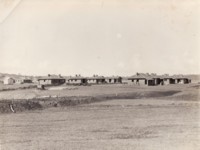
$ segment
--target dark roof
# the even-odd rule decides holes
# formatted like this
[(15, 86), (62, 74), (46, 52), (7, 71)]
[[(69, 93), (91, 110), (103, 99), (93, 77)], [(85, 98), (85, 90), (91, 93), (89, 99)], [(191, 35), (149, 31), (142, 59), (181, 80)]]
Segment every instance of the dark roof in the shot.
[(88, 78), (80, 76), (76, 76), (74, 77), (70, 77), (66, 80), (79, 80), (86, 79)]
[(129, 80), (134, 79), (148, 79), (152, 78), (151, 75), (146, 75), (148, 74), (139, 73), (141, 74), (137, 74), (132, 76), (128, 78)]
[(105, 77), (105, 79), (119, 79), (123, 77), (118, 76), (112, 76), (110, 77)]
[(105, 79), (105, 77), (103, 76), (96, 76), (94, 77), (90, 77), (86, 78), (90, 80), (91, 78), (92, 80), (97, 79)]
[(129, 80), (136, 79), (143, 79), (152, 80), (157, 78), (164, 79), (173, 79), (173, 77), (168, 75), (163, 75), (149, 74), (139, 73), (137, 74), (132, 76), (128, 78)]
[(9, 76), (5, 76), (3, 79), (3, 80), (7, 80), (10, 79), (14, 80), (15, 79)]
[(162, 75), (156, 77), (159, 77), (157, 78), (164, 79), (172, 79), (172, 76)]
[(38, 78), (38, 80), (54, 80), (52, 79), (56, 80), (61, 79), (66, 79), (61, 76), (51, 75), (52, 76), (47, 76)]
[(15, 77), (15, 80), (33, 80), (31, 78), (27, 77)]

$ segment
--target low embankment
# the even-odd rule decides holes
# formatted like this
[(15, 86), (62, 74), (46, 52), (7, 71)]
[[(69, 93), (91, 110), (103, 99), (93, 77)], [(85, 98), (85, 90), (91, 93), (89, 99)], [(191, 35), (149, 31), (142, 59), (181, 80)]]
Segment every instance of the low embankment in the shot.
[(4, 100), (0, 101), (0, 113), (10, 113), (26, 111), (31, 110), (35, 110), (48, 108), (53, 107), (57, 107), (74, 106), (80, 104), (85, 104), (94, 102), (98, 102), (107, 100), (118, 99), (132, 99), (151, 98), (162, 97), (171, 96), (177, 93), (182, 92), (180, 91), (143, 91), (141, 92), (124, 93), (118, 94), (109, 94), (105, 95), (89, 96), (84, 96), (58, 97), (39, 98), (29, 99), (21, 99), (13, 101), (11, 100)]

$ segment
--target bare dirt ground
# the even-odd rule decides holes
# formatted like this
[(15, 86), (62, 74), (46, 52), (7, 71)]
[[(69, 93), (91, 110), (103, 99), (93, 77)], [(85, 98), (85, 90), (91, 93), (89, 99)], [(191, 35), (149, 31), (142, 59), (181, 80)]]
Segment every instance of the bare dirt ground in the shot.
[[(0, 114), (0, 149), (4, 150), (11, 149), (84, 149), (110, 149), (114, 150), (119, 149), (150, 150), (154, 149), (171, 150), (200, 150), (200, 115), (199, 86), (191, 86), (184, 86), (180, 88), (181, 92), (168, 96), (154, 98), (126, 99), (117, 99), (109, 100), (88, 104), (84, 104), (75, 106), (61, 107), (53, 107), (41, 110), (35, 110), (13, 113), (6, 113)], [(179, 89), (176, 87), (164, 88), (166, 90)], [(139, 91), (141, 92), (146, 90), (150, 87), (145, 87)], [(164, 90), (162, 86), (159, 90)]]

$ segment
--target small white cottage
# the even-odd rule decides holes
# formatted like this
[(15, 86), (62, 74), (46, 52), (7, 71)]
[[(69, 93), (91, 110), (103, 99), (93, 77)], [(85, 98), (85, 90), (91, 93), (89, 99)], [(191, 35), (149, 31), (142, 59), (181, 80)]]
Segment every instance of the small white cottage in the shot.
[(3, 81), (4, 84), (11, 85), (15, 83), (15, 80), (13, 78), (9, 77), (5, 77)]

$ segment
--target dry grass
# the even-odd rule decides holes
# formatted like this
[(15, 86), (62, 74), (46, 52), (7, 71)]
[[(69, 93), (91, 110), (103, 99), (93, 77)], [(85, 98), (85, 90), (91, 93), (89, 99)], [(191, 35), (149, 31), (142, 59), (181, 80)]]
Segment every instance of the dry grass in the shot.
[(19, 84), (7, 85), (0, 83), (0, 92), (5, 91), (19, 90), (28, 89), (35, 88), (38, 86), (35, 84)]
[(7, 113), (11, 112), (9, 105), (12, 104), (14, 109), (18, 112), (30, 110), (42, 109), (46, 108), (55, 107), (76, 106), (75, 105), (85, 104), (102, 101), (114, 99), (133, 99), (152, 98), (173, 99), (180, 100), (195, 101), (199, 100), (199, 89), (195, 87), (198, 85), (187, 85), (179, 86), (181, 85), (173, 86), (168, 86), (152, 87), (140, 86), (116, 85), (118, 86), (112, 85), (101, 85), (103, 86), (80, 87), (75, 90), (48, 90), (42, 91), (34, 89), (22, 90), (9, 91), (5, 92), (0, 92), (0, 96), (3, 100), (0, 101), (0, 113)]
[(146, 86), (134, 86), (124, 85), (120, 84), (122, 85), (104, 85), (84, 86), (79, 86), (73, 89), (72, 90), (73, 86), (67, 87), (69, 86), (64, 86), (64, 89), (62, 90), (40, 90), (34, 89), (18, 90), (10, 91), (0, 92), (0, 100), (3, 99), (28, 99), (39, 98), (45, 96), (49, 97), (52, 96), (62, 97), (77, 96), (89, 96), (108, 95), (112, 94), (117, 95), (122, 94), (126, 95), (130, 93), (137, 92), (142, 94), (143, 92), (152, 91), (180, 91), (185, 88), (189, 86), (190, 85), (182, 85), (184, 86), (179, 85), (161, 86), (148, 87)]
[[(70, 149), (74, 150), (79, 149), (85, 150), (92, 149), (104, 149), (115, 150), (119, 149), (150, 150), (154, 149), (187, 150), (199, 150), (200, 145), (200, 141), (199, 137), (200, 133), (199, 117), (200, 113), (199, 88), (196, 88), (196, 85), (183, 85), (152, 87), (140, 87), (120, 85), (116, 86), (102, 86), (80, 87), (76, 90), (66, 90), (36, 91), (32, 89), (0, 92), (0, 96), (5, 97), (7, 93), (8, 98), (12, 95), (25, 93), (22, 99), (4, 99), (0, 101), (0, 145), (2, 150), (13, 149), (53, 149)], [(36, 98), (38, 97), (49, 95), (61, 94), (59, 97)], [(9, 106), (11, 103), (16, 112), (12, 114)], [(31, 99), (23, 99), (28, 97)]]
[[(0, 135), (2, 149), (53, 149), (73, 149), (71, 150), (81, 149), (85, 150), (92, 149), (106, 149), (115, 150), (119, 149), (150, 150), (154, 149), (187, 150), (198, 150), (200, 142), (198, 138), (199, 133), (199, 102), (195, 101), (179, 101), (168, 99), (152, 99), (126, 99), (106, 101), (95, 103), (79, 105), (72, 107), (60, 107), (41, 110), (10, 114), (0, 114), (0, 120), (2, 121)], [(195, 105), (190, 105), (192, 103)]]

